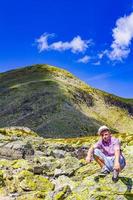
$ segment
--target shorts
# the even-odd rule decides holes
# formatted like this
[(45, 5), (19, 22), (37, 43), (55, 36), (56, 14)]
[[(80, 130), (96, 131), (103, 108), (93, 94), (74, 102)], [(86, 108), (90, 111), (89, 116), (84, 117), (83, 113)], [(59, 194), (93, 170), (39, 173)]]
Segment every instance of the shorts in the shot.
[[(105, 165), (106, 167), (109, 171), (113, 171), (114, 166), (115, 156), (107, 156), (103, 153), (102, 152), (100, 149), (95, 149), (94, 151), (94, 155), (96, 155), (97, 156), (103, 160), (104, 160)], [(120, 156), (119, 160), (121, 169), (123, 169), (124, 168), (126, 164), (125, 159), (122, 154), (121, 156), (120, 154)]]

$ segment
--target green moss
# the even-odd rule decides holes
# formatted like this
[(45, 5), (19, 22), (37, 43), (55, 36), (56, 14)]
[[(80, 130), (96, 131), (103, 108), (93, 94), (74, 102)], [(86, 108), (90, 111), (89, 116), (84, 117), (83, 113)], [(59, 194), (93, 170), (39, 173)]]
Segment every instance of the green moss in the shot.
[(37, 190), (37, 186), (33, 178), (31, 177), (25, 177), (25, 179), (24, 180), (20, 182), (20, 187), (25, 191), (33, 191)]
[(30, 165), (28, 161), (23, 159), (20, 159), (18, 160), (13, 161), (12, 166), (13, 170), (14, 169), (22, 168), (28, 170), (32, 170), (32, 168), (31, 163)]
[(89, 189), (85, 189), (85, 190), (81, 192), (76, 192), (78, 193), (74, 192), (71, 192), (73, 193), (69, 195), (65, 200), (85, 200), (90, 199), (88, 193), (89, 195), (88, 190)]
[(8, 136), (19, 136), (17, 137), (24, 136), (22, 137), (29, 136), (37, 136), (37, 133), (34, 132), (29, 130), (26, 131), (26, 130), (22, 128), (22, 129), (17, 128), (16, 126), (16, 128), (14, 127), (9, 128), (11, 127), (7, 128), (0, 128), (0, 134), (2, 134)]
[(46, 195), (46, 193), (44, 192), (37, 191), (35, 192), (31, 192), (27, 194), (24, 194), (16, 198), (16, 200), (44, 200)]
[(19, 188), (18, 184), (20, 184), (14, 180), (16, 179), (13, 179), (13, 176), (11, 180), (10, 180), (7, 178), (6, 177), (5, 184), (8, 191), (8, 193), (13, 193), (18, 192)]
[(0, 197), (3, 197), (7, 195), (7, 191), (5, 187), (0, 187)]
[(133, 146), (133, 140), (128, 143), (129, 146)]
[(4, 179), (3, 176), (3, 170), (0, 170), (0, 188), (4, 187), (5, 185)]
[(62, 191), (58, 192), (54, 197), (54, 200), (64, 200), (65, 198), (66, 197), (67, 197), (70, 192), (71, 194), (71, 190), (69, 186), (65, 186)]
[(0, 162), (0, 168), (4, 168), (7, 167), (7, 168), (11, 167), (12, 163), (12, 161), (11, 160), (1, 159)]
[(45, 191), (43, 192), (49, 191), (54, 189), (54, 185), (46, 178), (42, 176), (36, 175), (35, 175), (31, 172), (24, 170), (18, 174), (18, 178), (20, 181), (20, 186), (23, 190), (28, 191)]
[(98, 169), (98, 166), (93, 163), (93, 166), (88, 164), (86, 164), (86, 165), (79, 168), (75, 173), (75, 178), (76, 176), (79, 180), (83, 180), (86, 176), (87, 177), (96, 173)]

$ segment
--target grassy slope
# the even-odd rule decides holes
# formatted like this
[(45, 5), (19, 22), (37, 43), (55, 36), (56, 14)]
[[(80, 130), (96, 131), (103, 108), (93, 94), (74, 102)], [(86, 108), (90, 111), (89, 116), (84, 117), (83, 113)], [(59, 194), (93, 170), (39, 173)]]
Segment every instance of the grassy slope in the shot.
[(17, 125), (22, 126), (27, 126), (45, 137), (75, 137), (84, 135), (95, 134), (98, 127), (102, 124), (106, 124), (116, 131), (131, 133), (133, 130), (133, 121), (131, 115), (133, 114), (132, 99), (124, 99), (90, 87), (66, 71), (58, 68), (46, 65), (37, 65), (15, 70), (0, 74), (0, 111), (1, 115), (0, 122), (0, 127)]

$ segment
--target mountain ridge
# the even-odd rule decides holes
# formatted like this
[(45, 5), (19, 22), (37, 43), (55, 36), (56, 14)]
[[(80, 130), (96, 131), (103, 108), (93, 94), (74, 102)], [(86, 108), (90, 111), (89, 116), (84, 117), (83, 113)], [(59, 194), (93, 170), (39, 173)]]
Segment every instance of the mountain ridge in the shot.
[(115, 132), (119, 132), (123, 133), (127, 132), (131, 133), (133, 130), (133, 121), (132, 117), (133, 113), (133, 99), (125, 99), (98, 89), (93, 88), (88, 85), (75, 76), (63, 69), (44, 64), (44, 65), (39, 64), (37, 65), (29, 66), (8, 71), (9, 72), (0, 73), (0, 94), (1, 98), (0, 103), (0, 110), (2, 118), (0, 120), (0, 127), (11, 126), (25, 126), (31, 128), (43, 137), (73, 137), (91, 135), (95, 135), (98, 127), (103, 124), (108, 125)]

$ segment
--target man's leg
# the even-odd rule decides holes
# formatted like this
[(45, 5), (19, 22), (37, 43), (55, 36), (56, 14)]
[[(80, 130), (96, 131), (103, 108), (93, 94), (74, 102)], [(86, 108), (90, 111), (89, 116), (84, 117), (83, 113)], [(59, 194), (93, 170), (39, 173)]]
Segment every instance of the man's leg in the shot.
[(105, 165), (104, 160), (103, 160), (96, 155), (94, 153), (94, 158), (98, 164), (99, 164), (101, 168)]
[(121, 155), (120, 154), (120, 159), (119, 159), (121, 170), (125, 167), (126, 163), (125, 158)]
[[(115, 169), (113, 169), (113, 174), (112, 179), (115, 183), (116, 182), (118, 181), (119, 171), (118, 171)], [(125, 166), (126, 164), (125, 159), (121, 154), (119, 160), (121, 171)], [(113, 164), (115, 162), (115, 158), (114, 157)]]
[(94, 158), (96, 161), (100, 166), (101, 167), (103, 172), (106, 171), (106, 172), (110, 172), (112, 169), (110, 166), (110, 161), (107, 156), (106, 156), (102, 153), (100, 149), (95, 149), (94, 152), (93, 156), (94, 154)]

